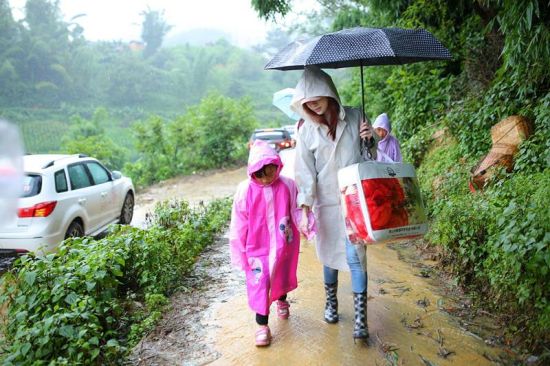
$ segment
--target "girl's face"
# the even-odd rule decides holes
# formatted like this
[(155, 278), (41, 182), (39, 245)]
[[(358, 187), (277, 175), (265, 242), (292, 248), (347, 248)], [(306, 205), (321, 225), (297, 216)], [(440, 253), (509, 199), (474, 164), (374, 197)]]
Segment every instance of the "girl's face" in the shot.
[(378, 127), (374, 129), (376, 133), (380, 138), (381, 139), (385, 138), (387, 134), (387, 132), (384, 128)]
[(323, 115), (326, 111), (328, 107), (328, 97), (320, 97), (320, 99), (319, 100), (307, 102), (305, 103), (308, 108), (318, 115)]
[(272, 183), (275, 179), (278, 176), (276, 175), (277, 169), (277, 165), (273, 164), (268, 164), (263, 167), (259, 170), (253, 173), (253, 175), (257, 181), (261, 183), (263, 185), (268, 185)]

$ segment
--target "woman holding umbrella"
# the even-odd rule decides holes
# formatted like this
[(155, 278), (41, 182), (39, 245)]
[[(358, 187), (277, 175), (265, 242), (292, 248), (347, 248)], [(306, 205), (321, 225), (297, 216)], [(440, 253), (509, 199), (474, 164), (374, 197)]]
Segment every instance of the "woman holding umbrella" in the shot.
[[(298, 205), (302, 207), (304, 219), (302, 223), (307, 225), (307, 214), (312, 208), (318, 223), (316, 242), (317, 255), (323, 266), (324, 283), (326, 294), (326, 300), (324, 317), (326, 322), (335, 323), (339, 321), (337, 296), (338, 270), (350, 270), (354, 302), (355, 317), (353, 339), (365, 339), (369, 336), (366, 322), (367, 294), (366, 247), (351, 244), (347, 238), (342, 216), (337, 178), (337, 170), (363, 160), (360, 149), (360, 138), (373, 138), (372, 129), (366, 122), (362, 122), (360, 110), (342, 106), (338, 93), (330, 76), (317, 67), (313, 66), (305, 68), (301, 78), (297, 85), (291, 107), (303, 117), (305, 121), (298, 133), (299, 137), (296, 149), (295, 176), (298, 189)], [(375, 157), (377, 144), (372, 144), (371, 153)], [(303, 232), (308, 232), (304, 226)]]

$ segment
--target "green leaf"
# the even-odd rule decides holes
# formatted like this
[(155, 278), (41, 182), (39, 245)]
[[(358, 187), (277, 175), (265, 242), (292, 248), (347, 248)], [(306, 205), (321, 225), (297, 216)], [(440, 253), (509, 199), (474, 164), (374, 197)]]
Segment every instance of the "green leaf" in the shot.
[(96, 285), (96, 282), (86, 281), (86, 285), (87, 291), (91, 291)]
[(21, 348), (21, 354), (24, 356), (28, 353), (31, 347), (31, 344), (29, 343), (25, 343)]
[(74, 332), (74, 327), (71, 325), (66, 325), (59, 328), (59, 334), (64, 337), (69, 338), (73, 338), (75, 331)]
[(118, 347), (119, 345), (118, 341), (115, 339), (110, 339), (106, 344), (107, 347)]
[(28, 312), (26, 311), (21, 311), (17, 313), (15, 317), (18, 322), (21, 322), (28, 316)]
[(25, 282), (30, 286), (32, 286), (34, 283), (37, 275), (36, 272), (25, 272), (24, 277)]
[(533, 4), (534, 3), (530, 2), (529, 3), (526, 10), (527, 10), (527, 19), (526, 17), (527, 23), (527, 30), (531, 30), (532, 24), (533, 8)]
[(115, 266), (112, 270), (112, 271), (115, 276), (119, 277), (123, 276), (123, 272), (120, 270), (119, 266)]
[(73, 305), (77, 302), (79, 298), (77, 294), (73, 292), (71, 293), (65, 297), (65, 302), (69, 304), (69, 305)]
[(49, 329), (52, 324), (54, 320), (54, 318), (53, 317), (49, 317), (45, 319), (44, 323), (44, 327), (47, 329)]

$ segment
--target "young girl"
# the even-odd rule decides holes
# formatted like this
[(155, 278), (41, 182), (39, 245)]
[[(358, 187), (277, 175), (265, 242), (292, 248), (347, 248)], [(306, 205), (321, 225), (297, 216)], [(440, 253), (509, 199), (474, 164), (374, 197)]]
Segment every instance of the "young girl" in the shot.
[(289, 304), (286, 299), (287, 293), (297, 287), (297, 269), (300, 238), (297, 223), (301, 213), (296, 204), (297, 189), (293, 180), (279, 175), (283, 165), (277, 153), (264, 141), (256, 140), (251, 148), (248, 163), (248, 179), (240, 183), (234, 198), (229, 236), (232, 262), (235, 267), (245, 271), (249, 306), (256, 314), (256, 321), (259, 327), (255, 335), (256, 346), (268, 346), (271, 341), (271, 334), (268, 324), (269, 309), (272, 302), (277, 301), (277, 316), (286, 320), (289, 316)]
[(386, 162), (402, 162), (402, 158), (399, 143), (396, 137), (391, 134), (391, 123), (386, 113), (381, 113), (376, 119), (372, 126), (375, 132), (379, 137), (377, 155), (377, 161)]

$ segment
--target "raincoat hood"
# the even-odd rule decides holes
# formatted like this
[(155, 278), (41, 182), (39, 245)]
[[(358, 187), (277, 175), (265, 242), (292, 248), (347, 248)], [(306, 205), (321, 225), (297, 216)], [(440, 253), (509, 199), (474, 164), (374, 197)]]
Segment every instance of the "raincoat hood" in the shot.
[(268, 164), (273, 164), (277, 165), (277, 176), (278, 178), (283, 165), (282, 161), (277, 152), (266, 142), (262, 140), (255, 140), (251, 147), (248, 162), (247, 174), (252, 181), (256, 182), (255, 178), (251, 175), (255, 172), (259, 170), (264, 166)]
[(386, 113), (381, 113), (375, 120), (372, 126), (373, 129), (378, 128), (382, 128), (388, 132), (388, 134), (391, 133), (391, 123)]
[(330, 76), (319, 68), (315, 66), (308, 66), (305, 69), (295, 89), (295, 93), (291, 103), (291, 109), (298, 113), (303, 117), (307, 117), (307, 116), (302, 106), (306, 102), (317, 99), (317, 97), (330, 97), (336, 100), (340, 107), (340, 113), (339, 117), (342, 121), (345, 117), (345, 112), (340, 100), (337, 90)]
[(402, 156), (400, 150), (399, 142), (395, 136), (391, 135), (391, 122), (389, 118), (386, 113), (381, 113), (376, 119), (372, 126), (374, 130), (374, 128), (382, 128), (387, 131), (386, 136), (378, 142), (377, 151), (377, 156), (376, 160), (383, 162), (402, 162)]

